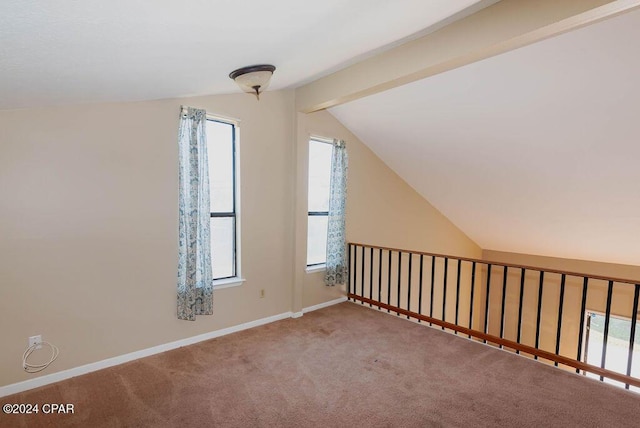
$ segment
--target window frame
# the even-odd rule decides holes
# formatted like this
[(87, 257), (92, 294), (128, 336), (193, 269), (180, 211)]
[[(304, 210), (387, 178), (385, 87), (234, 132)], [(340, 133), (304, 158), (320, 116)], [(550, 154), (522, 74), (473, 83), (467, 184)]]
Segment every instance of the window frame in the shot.
[[(233, 234), (233, 275), (225, 277), (214, 278), (212, 282), (214, 289), (225, 288), (240, 285), (246, 280), (241, 277), (241, 257), (240, 234), (241, 230), (240, 223), (240, 200), (239, 147), (239, 120), (216, 115), (206, 114), (206, 120), (232, 126), (232, 158), (233, 204), (232, 211), (212, 211), (210, 206), (210, 218), (232, 218), (234, 223)], [(208, 142), (208, 152), (211, 153), (211, 147)]]
[[(316, 216), (323, 216), (328, 218), (329, 214), (329, 211), (309, 211), (308, 209), (309, 193), (308, 195), (309, 187), (307, 182), (307, 255), (309, 248), (309, 230), (309, 217)], [(312, 135), (310, 135), (308, 139), (308, 145), (312, 142), (327, 144), (333, 146), (334, 142), (334, 139)], [(307, 272), (315, 271), (324, 269), (326, 265), (326, 254), (325, 256), (325, 261), (322, 262), (309, 264), (307, 257), (306, 264), (306, 268)], [(307, 181), (309, 178), (309, 166), (308, 164), (307, 173)]]
[[(588, 364), (600, 366), (600, 362), (596, 361), (589, 363), (589, 342), (591, 339), (591, 315), (595, 315), (606, 319), (606, 313), (599, 310), (597, 310), (586, 308), (584, 314), (585, 318), (582, 326), (583, 338), (581, 361)], [(631, 325), (635, 319), (636, 327), (635, 333), (638, 335), (638, 331), (637, 327), (640, 323), (640, 316), (633, 318), (633, 315), (622, 315), (610, 313), (610, 324), (613, 319), (620, 321), (628, 322), (630, 324), (629, 328), (632, 329)], [(623, 388), (625, 387), (624, 383), (617, 381), (613, 381), (610, 379), (605, 377), (605, 383), (610, 383), (615, 386)], [(581, 374), (594, 378), (598, 378), (598, 375), (592, 373), (581, 369)], [(623, 366), (624, 373), (621, 371), (617, 371), (626, 375), (627, 360), (625, 359)], [(635, 350), (635, 345), (631, 355), (638, 355)], [(609, 370), (616, 371), (617, 368), (607, 367)], [(615, 337), (609, 330), (609, 337)], [(636, 346), (639, 341), (635, 341)], [(597, 359), (601, 355), (596, 355)], [(629, 388), (637, 388), (632, 386)]]

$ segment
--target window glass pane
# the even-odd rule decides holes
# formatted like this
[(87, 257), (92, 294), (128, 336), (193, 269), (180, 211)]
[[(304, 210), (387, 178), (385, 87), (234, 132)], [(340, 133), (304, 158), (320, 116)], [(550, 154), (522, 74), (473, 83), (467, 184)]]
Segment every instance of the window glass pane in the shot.
[(330, 176), (331, 168), (332, 145), (311, 140), (309, 146), (309, 178), (308, 211), (328, 211), (329, 207)]
[(233, 125), (211, 120), (207, 120), (207, 135), (210, 189), (211, 207), (211, 212), (233, 212), (234, 208), (233, 193), (234, 189), (233, 174), (234, 165), (233, 158)]
[[(626, 374), (628, 360), (629, 342), (631, 330), (631, 319), (611, 316), (610, 319), (607, 340), (606, 363), (604, 368), (620, 373)], [(604, 328), (606, 319), (605, 315), (586, 312), (590, 318), (585, 353), (585, 362), (592, 365), (600, 366), (604, 341)], [(640, 377), (640, 321), (636, 325), (634, 340), (634, 347), (632, 350), (632, 365), (631, 376), (636, 377)], [(605, 377), (604, 382), (624, 387), (624, 384)], [(587, 377), (592, 377), (598, 379), (599, 375), (592, 373), (587, 373)], [(630, 389), (634, 390), (633, 385)]]
[(226, 278), (235, 276), (235, 253), (234, 249), (235, 221), (234, 217), (211, 217), (211, 247), (212, 269), (214, 279)]
[(328, 216), (308, 216), (308, 242), (307, 265), (317, 264), (326, 262), (327, 227), (328, 221)]

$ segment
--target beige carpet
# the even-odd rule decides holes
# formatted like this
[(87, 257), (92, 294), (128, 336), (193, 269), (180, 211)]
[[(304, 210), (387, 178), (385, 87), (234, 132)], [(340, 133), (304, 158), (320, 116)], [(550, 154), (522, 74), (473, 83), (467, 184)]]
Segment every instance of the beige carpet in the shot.
[(0, 414), (0, 427), (74, 426), (83, 427), (476, 427), (514, 426), (523, 427), (640, 427), (640, 395), (455, 336), (351, 303), (344, 303), (307, 314), (298, 319), (289, 319), (132, 362), (12, 396), (0, 398), (0, 403), (74, 403), (76, 414), (21, 416)]

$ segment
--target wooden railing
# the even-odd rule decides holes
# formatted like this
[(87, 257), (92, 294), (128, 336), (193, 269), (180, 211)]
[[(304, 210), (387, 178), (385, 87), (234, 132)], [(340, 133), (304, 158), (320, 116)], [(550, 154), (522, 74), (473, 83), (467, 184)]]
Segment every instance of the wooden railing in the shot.
[[(454, 333), (537, 359), (547, 360), (557, 366), (562, 365), (579, 373), (594, 373), (602, 380), (606, 378), (621, 382), (627, 389), (631, 386), (640, 388), (640, 378), (631, 375), (632, 371), (640, 290), (640, 281), (511, 264), (355, 243), (348, 243), (349, 270), (348, 285), (348, 298), (373, 307), (437, 326)], [(626, 371), (620, 372), (606, 368), (610, 321), (613, 315), (630, 319)], [(587, 312), (604, 314), (603, 343), (599, 365), (587, 364), (585, 356), (585, 341), (587, 333)]]

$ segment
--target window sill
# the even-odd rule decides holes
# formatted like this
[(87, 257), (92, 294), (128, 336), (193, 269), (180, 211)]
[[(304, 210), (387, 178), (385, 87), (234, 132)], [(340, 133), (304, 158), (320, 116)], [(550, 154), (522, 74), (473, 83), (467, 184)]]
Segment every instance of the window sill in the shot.
[(234, 287), (242, 285), (247, 279), (236, 277), (232, 277), (234, 278), (230, 278), (215, 280), (213, 282), (213, 289), (215, 290)]
[(322, 264), (311, 266), (307, 266), (306, 269), (306, 273), (310, 273), (324, 271), (326, 270), (326, 264)]

